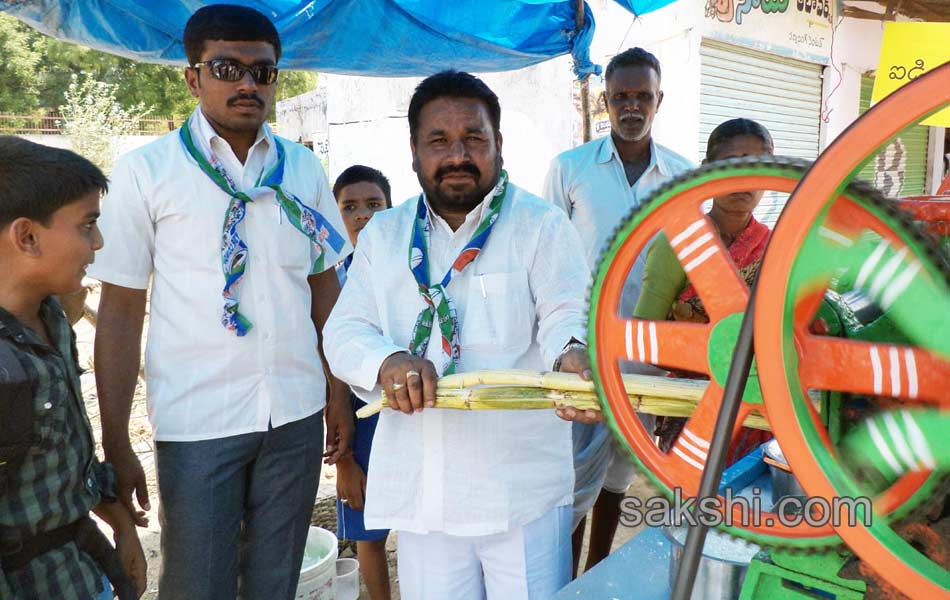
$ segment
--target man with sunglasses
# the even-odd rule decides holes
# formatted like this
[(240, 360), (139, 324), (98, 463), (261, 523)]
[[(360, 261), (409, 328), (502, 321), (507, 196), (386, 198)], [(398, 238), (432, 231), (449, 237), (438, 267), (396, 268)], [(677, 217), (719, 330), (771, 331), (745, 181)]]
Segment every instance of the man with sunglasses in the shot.
[(148, 408), (154, 435), (159, 486), (162, 558), (159, 592), (162, 599), (293, 599), (324, 453), (322, 411), (326, 407), (326, 463), (331, 464), (348, 451), (353, 428), (348, 388), (330, 375), (320, 348), (322, 327), (340, 291), (333, 266), (352, 250), (320, 162), (308, 149), (273, 135), (265, 121), (273, 106), (281, 47), (276, 28), (263, 14), (244, 6), (218, 5), (198, 9), (185, 27), (184, 44), (189, 63), (183, 76), (200, 105), (179, 130), (123, 157), (115, 167), (100, 223), (112, 246), (100, 253), (90, 274), (103, 282), (95, 349), (95, 366), (102, 418), (104, 450), (117, 472), (119, 498), (133, 510), (133, 490), (141, 509), (150, 510), (143, 470), (130, 444), (128, 424), (138, 370), (147, 291), (151, 290), (146, 361)]

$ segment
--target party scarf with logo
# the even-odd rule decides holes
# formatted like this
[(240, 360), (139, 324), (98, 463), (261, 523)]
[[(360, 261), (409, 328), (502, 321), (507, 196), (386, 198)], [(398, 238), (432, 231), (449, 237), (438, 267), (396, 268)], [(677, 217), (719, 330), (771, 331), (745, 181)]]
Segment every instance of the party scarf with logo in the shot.
[[(254, 201), (250, 196), (237, 190), (221, 165), (213, 166), (194, 144), (188, 121), (179, 130), (182, 142), (186, 150), (206, 175), (223, 191), (229, 195), (230, 201), (225, 216), (221, 242), (223, 271), (225, 276), (225, 284), (223, 289), (224, 307), (221, 323), (229, 330), (235, 331), (238, 336), (244, 336), (252, 327), (251, 322), (239, 312), (238, 292), (246, 267), (249, 248), (241, 238), (237, 228), (246, 215), (246, 203)], [(342, 248), (345, 240), (319, 212), (309, 207), (281, 187), (285, 165), (285, 152), (281, 141), (274, 136), (278, 162), (261, 179), (261, 185), (274, 190), (278, 204), (292, 225), (309, 239), (317, 256), (311, 271), (320, 273), (324, 266), (327, 244), (338, 254)]]
[(437, 317), (441, 336), (443, 356), (447, 359), (443, 375), (454, 374), (460, 360), (459, 324), (446, 290), (454, 275), (461, 272), (476, 259), (484, 246), (500, 213), (507, 190), (508, 174), (502, 169), (500, 180), (493, 193), (488, 212), (477, 228), (472, 238), (465, 246), (441, 281), (434, 285), (430, 285), (427, 232), (428, 222), (428, 211), (422, 195), (418, 197), (416, 214), (409, 249), (409, 266), (418, 285), (419, 292), (426, 304), (417, 318), (409, 349), (411, 353), (421, 357), (425, 355), (433, 327), (433, 319)]

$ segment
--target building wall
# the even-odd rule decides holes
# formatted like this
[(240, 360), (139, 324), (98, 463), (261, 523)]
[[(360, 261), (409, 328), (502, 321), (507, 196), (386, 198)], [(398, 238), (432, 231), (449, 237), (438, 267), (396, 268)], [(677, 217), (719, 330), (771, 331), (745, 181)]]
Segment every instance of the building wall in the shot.
[(664, 97), (654, 124), (653, 134), (656, 141), (694, 161), (698, 161), (696, 138), (699, 127), (699, 88), (700, 66), (699, 47), (702, 39), (703, 17), (702, 0), (680, 0), (661, 9), (640, 17), (635, 17), (612, 0), (588, 0), (596, 19), (596, 29), (591, 51), (592, 59), (605, 68), (611, 57), (630, 47), (640, 46), (653, 53), (660, 61), (662, 73), (661, 85)]
[[(645, 47), (660, 59), (663, 70), (662, 86), (665, 96), (654, 127), (654, 135), (657, 140), (695, 161), (702, 160), (695, 149), (704, 141), (699, 139), (700, 71), (699, 46), (705, 36), (726, 40), (722, 30), (734, 31), (735, 27), (704, 18), (708, 0), (681, 0), (653, 13), (635, 19), (610, 0), (589, 0), (597, 20), (597, 28), (591, 53), (595, 61), (604, 64), (618, 51), (634, 45)], [(809, 42), (797, 49), (776, 51), (781, 55), (810, 59), (824, 65), (821, 117), (821, 150), (825, 148), (859, 116), (860, 83), (862, 74), (877, 68), (884, 27), (883, 22), (848, 18), (836, 19), (833, 24), (823, 29), (824, 37), (820, 46)], [(941, 142), (944, 138), (942, 128), (932, 128), (931, 169), (930, 192), (936, 189), (943, 171)], [(808, 57), (810, 48), (819, 49), (829, 57), (821, 60), (820, 54)], [(788, 39), (802, 37), (803, 31), (788, 32)], [(742, 44), (762, 50), (763, 44)], [(738, 2), (717, 2), (736, 6)]]
[[(825, 73), (824, 100), (826, 108), (826, 123), (823, 142), (825, 147), (831, 143), (860, 115), (859, 108), (862, 74), (877, 69), (884, 28), (884, 22), (848, 18), (842, 20), (836, 32), (836, 46), (831, 58), (831, 63)], [(944, 130), (938, 127), (931, 127), (931, 142), (929, 152), (929, 175), (926, 193), (934, 193), (939, 186), (944, 170), (943, 148)]]
[[(598, 30), (594, 44), (595, 55), (602, 63), (618, 51), (633, 46), (642, 46), (657, 56), (663, 69), (662, 83), (664, 98), (654, 128), (654, 138), (696, 162), (703, 160), (698, 149), (705, 146), (705, 140), (699, 140), (701, 63), (700, 48), (704, 38), (712, 38), (758, 50), (770, 48), (776, 55), (799, 59), (816, 59), (821, 55), (813, 49), (828, 49), (831, 26), (815, 24), (815, 31), (820, 31), (825, 38), (816, 41), (823, 47), (805, 44), (800, 47), (791, 42), (792, 34), (801, 35), (798, 31), (782, 31), (782, 24), (790, 20), (778, 15), (771, 16), (756, 12), (744, 14), (742, 26), (708, 17), (709, 0), (681, 0), (652, 13), (634, 19), (614, 2), (606, 0), (595, 0), (593, 4)], [(719, 2), (713, 5), (727, 5), (734, 11), (741, 3)], [(856, 111), (858, 98), (855, 94), (852, 100)], [(757, 30), (764, 27), (774, 29), (764, 33)], [(748, 42), (736, 42), (750, 37)]]
[(325, 170), (328, 166), (327, 143), (327, 130), (326, 83), (322, 76), (318, 81), (318, 87), (311, 91), (277, 103), (277, 110), (278, 134), (287, 139), (308, 145), (320, 158)]
[[(398, 203), (419, 192), (418, 180), (412, 168), (407, 111), (413, 90), (422, 78), (379, 78), (333, 75), (320, 75), (325, 82), (327, 93), (328, 150), (329, 154), (328, 172), (331, 181), (351, 164), (365, 164), (381, 169), (391, 182), (394, 202)], [(572, 78), (569, 58), (563, 57), (513, 72), (478, 74), (498, 96), (502, 107), (501, 128), (505, 163), (514, 183), (535, 193), (540, 193), (549, 161), (557, 153), (571, 147), (572, 116), (571, 105)]]
[(826, 120), (823, 143), (825, 148), (859, 116), (859, 103), (862, 73), (876, 69), (883, 35), (883, 23), (869, 20), (844, 18), (836, 30), (835, 45), (831, 58), (831, 64), (825, 71), (824, 91), (825, 115)]

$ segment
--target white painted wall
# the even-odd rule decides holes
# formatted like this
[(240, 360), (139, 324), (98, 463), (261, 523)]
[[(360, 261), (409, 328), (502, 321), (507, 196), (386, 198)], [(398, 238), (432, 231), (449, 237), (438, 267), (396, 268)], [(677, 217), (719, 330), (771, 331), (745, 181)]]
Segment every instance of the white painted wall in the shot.
[[(639, 45), (651, 51), (659, 58), (663, 71), (664, 102), (658, 114), (653, 134), (657, 140), (696, 162), (703, 157), (697, 156), (700, 91), (699, 87), (700, 71), (699, 46), (710, 25), (704, 17), (705, 0), (682, 0), (653, 13), (635, 18), (610, 0), (591, 0), (597, 23), (597, 30), (592, 47), (592, 58), (605, 66), (610, 56), (628, 47)], [(823, 86), (821, 148), (825, 148), (859, 116), (860, 80), (863, 73), (877, 68), (884, 27), (883, 22), (847, 18), (840, 19), (833, 33), (830, 63), (825, 69)], [(936, 151), (931, 153), (932, 192), (936, 187), (942, 168), (942, 159)], [(941, 140), (939, 128), (934, 135)]]
[(596, 29), (591, 51), (592, 60), (605, 67), (613, 56), (630, 47), (640, 46), (654, 54), (661, 63), (664, 99), (656, 118), (653, 133), (655, 140), (694, 161), (698, 161), (696, 139), (699, 126), (699, 87), (700, 67), (699, 48), (702, 37), (704, 0), (681, 0), (644, 16), (636, 17), (611, 0), (588, 0), (596, 20)]
[(859, 104), (862, 73), (876, 69), (883, 35), (883, 23), (864, 19), (843, 18), (835, 31), (831, 63), (825, 70), (824, 82), (823, 107), (825, 118), (822, 147), (826, 147), (852, 123), (859, 115)]
[[(379, 78), (331, 75), (320, 75), (326, 82), (329, 161), (329, 176), (332, 182), (345, 168), (354, 164), (365, 164), (381, 170), (390, 179), (395, 204), (419, 193), (418, 181), (412, 168), (407, 115), (409, 101), (415, 87), (422, 78)], [(548, 164), (555, 154), (571, 147), (572, 112), (571, 108), (572, 78), (569, 58), (562, 57), (529, 68), (503, 73), (478, 74), (498, 96), (502, 109), (501, 127), (505, 165), (514, 183), (538, 195), (541, 191)]]
[(321, 80), (316, 89), (277, 103), (276, 115), (279, 125), (279, 134), (284, 138), (299, 142), (325, 137), (327, 129), (326, 94), (325, 83)]

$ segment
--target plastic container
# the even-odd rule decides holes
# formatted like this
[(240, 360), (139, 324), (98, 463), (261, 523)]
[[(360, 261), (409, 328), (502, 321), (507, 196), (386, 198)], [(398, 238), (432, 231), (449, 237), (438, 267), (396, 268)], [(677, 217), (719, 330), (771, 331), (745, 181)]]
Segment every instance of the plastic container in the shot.
[(338, 556), (338, 540), (332, 532), (318, 527), (311, 526), (307, 538), (295, 600), (336, 600), (335, 587), (337, 554)]
[(336, 600), (359, 600), (360, 592), (359, 563), (357, 559), (351, 558), (344, 558), (336, 560), (336, 575), (335, 582)]
[[(692, 593), (691, 600), (738, 600), (742, 586), (750, 561), (760, 549), (756, 544), (737, 539), (717, 530), (708, 530)], [(685, 527), (672, 528), (664, 527), (663, 531), (671, 542), (669, 583), (672, 589), (675, 582), (684, 551), (685, 542), (688, 531)]]

